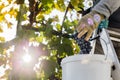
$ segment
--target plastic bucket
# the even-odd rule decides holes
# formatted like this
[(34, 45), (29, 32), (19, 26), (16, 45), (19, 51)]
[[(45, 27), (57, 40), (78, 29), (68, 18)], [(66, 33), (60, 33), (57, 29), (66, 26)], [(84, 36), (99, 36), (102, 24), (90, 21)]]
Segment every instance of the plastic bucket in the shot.
[(81, 55), (76, 55), (67, 57), (63, 59), (61, 63), (62, 69), (62, 80), (110, 80), (111, 76), (111, 69), (112, 63), (111, 59), (106, 58), (108, 59), (106, 59), (104, 55), (98, 55), (96, 54), (92, 55), (88, 54), (85, 54)]

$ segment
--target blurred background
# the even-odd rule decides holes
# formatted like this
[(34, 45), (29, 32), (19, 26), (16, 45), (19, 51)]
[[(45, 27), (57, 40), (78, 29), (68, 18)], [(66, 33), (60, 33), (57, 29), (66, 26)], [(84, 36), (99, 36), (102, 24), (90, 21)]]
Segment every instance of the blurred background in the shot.
[(93, 5), (92, 0), (0, 0), (0, 80), (61, 80), (62, 75), (61, 74), (61, 68), (60, 63), (63, 58), (70, 55), (77, 54), (80, 50), (78, 46), (73, 39), (69, 38), (69, 35), (73, 34), (80, 19), (82, 17), (83, 11), (87, 9)]

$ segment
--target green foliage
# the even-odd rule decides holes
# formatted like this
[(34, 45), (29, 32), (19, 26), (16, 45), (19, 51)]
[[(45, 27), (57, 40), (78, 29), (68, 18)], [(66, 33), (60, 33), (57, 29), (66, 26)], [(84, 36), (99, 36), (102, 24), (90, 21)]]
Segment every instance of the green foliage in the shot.
[(55, 8), (61, 11), (64, 11), (65, 9), (65, 7), (64, 0), (58, 0), (57, 3), (56, 5), (55, 3)]
[(42, 70), (44, 70), (45, 79), (49, 78), (50, 75), (54, 74), (55, 70), (55, 68), (57, 65), (55, 61), (56, 60), (42, 60)]
[(48, 0), (50, 1), (46, 0), (41, 0), (43, 6), (43, 10), (42, 11), (47, 14), (49, 14), (52, 10), (54, 4), (54, 0)]
[(83, 1), (85, 0), (71, 0), (71, 2), (72, 6), (76, 9), (74, 10), (80, 11), (83, 6)]
[(78, 22), (76, 20), (71, 22), (68, 20), (66, 20), (63, 24), (64, 27), (66, 32), (69, 33), (73, 33), (75, 31), (75, 27)]
[[(8, 71), (7, 73), (11, 73), (11, 74), (14, 80), (15, 76), (17, 75), (14, 73), (16, 72), (21, 75), (15, 80), (20, 80), (19, 78), (25, 77), (25, 78), (21, 80), (27, 80), (28, 76), (28, 73), (24, 73), (22, 72), (23, 66), (18, 71), (15, 69), (19, 67), (19, 65), (20, 64), (14, 65), (15, 62), (19, 62), (22, 60), (17, 61), (21, 55), (25, 52), (24, 48), (28, 48), (29, 52), (35, 60), (33, 64), (32, 62), (32, 67), (28, 70), (32, 70), (34, 64), (42, 62), (40, 63), (36, 73), (36, 78), (38, 78), (40, 80), (61, 80), (61, 72), (62, 72), (61, 68), (60, 63), (63, 58), (67, 56), (73, 55), (77, 53), (78, 53), (79, 49), (75, 42), (75, 41), (70, 38), (67, 38), (62, 35), (66, 34), (69, 35), (73, 33), (75, 31), (75, 27), (78, 23), (78, 19), (70, 21), (66, 15), (65, 16), (64, 15), (65, 19), (62, 24), (60, 22), (62, 18), (59, 17), (59, 14), (52, 17), (53, 16), (49, 16), (48, 20), (47, 18), (46, 20), (46, 15), (50, 15), (54, 9), (60, 11), (61, 13), (70, 12), (75, 11), (73, 10), (79, 11), (82, 6), (83, 8), (83, 0), (70, 0), (71, 3), (73, 7), (71, 10), (71, 7), (68, 6), (64, 3), (70, 3), (65, 0), (28, 0), (29, 2), (29, 4), (27, 4), (26, 5), (25, 0), (16, 0), (14, 3), (13, 0), (7, 0), (8, 2), (8, 5), (6, 5), (2, 2), (1, 1), (0, 8), (0, 23), (6, 23), (8, 26), (9, 27), (13, 28), (9, 21), (6, 21), (5, 17), (3, 17), (7, 14), (8, 14), (18, 22), (16, 26), (17, 26), (17, 30), (16, 38), (14, 42), (10, 41), (10, 44), (12, 45), (6, 44), (5, 43), (6, 43), (3, 36), (2, 38), (0, 35), (0, 42), (4, 42), (4, 45), (2, 46), (0, 44), (0, 56), (6, 55), (7, 55), (7, 56), (3, 58), (0, 57), (0, 65), (4, 64), (5, 63), (11, 67), (10, 69), (14, 70), (16, 70), (12, 72)], [(6, 49), (3, 47), (4, 46), (9, 46), (13, 45), (14, 43), (15, 48), (14, 52), (3, 51)], [(10, 5), (15, 5), (19, 6), (18, 8), (14, 8), (14, 6), (13, 6), (5, 12), (1, 13), (2, 9), (7, 7)], [(36, 47), (31, 46), (30, 47), (28, 43), (34, 43), (35, 46), (36, 41), (40, 45)], [(5, 31), (1, 28), (5, 26), (1, 26), (0, 24), (0, 32), (4, 32)], [(5, 76), (7, 77), (11, 75), (9, 74)], [(56, 33), (54, 33), (52, 32), (56, 31)], [(18, 58), (16, 59), (14, 61), (14, 58)], [(9, 56), (8, 56), (9, 53), (11, 55)], [(66, 10), (68, 7), (68, 11)], [(35, 75), (34, 71), (33, 74)], [(26, 65), (28, 64), (23, 64)]]

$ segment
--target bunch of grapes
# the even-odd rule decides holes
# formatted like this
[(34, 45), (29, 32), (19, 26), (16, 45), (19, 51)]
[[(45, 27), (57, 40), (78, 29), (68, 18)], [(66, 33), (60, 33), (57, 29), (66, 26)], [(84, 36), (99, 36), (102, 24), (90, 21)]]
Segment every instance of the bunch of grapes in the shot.
[(92, 48), (90, 42), (91, 41), (86, 41), (85, 38), (86, 33), (85, 35), (84, 35), (80, 38), (77, 37), (78, 33), (76, 33), (72, 35), (73, 39), (77, 41), (76, 42), (80, 48), (81, 52), (80, 50), (80, 54), (89, 54)]

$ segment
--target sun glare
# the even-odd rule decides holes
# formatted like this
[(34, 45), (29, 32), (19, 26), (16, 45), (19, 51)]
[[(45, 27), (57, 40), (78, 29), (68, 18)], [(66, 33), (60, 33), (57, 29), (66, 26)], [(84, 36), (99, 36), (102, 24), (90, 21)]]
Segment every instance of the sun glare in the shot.
[(25, 54), (23, 57), (23, 61), (27, 63), (29, 63), (31, 60), (32, 59), (30, 54)]

